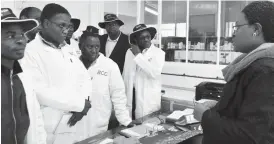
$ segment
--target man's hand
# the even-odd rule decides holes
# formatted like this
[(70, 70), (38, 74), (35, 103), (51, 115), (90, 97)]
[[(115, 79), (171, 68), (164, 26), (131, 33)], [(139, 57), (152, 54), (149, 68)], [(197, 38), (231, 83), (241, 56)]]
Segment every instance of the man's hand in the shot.
[(71, 118), (69, 119), (68, 124), (70, 127), (74, 126), (77, 122), (81, 120), (83, 117), (84, 116), (82, 112), (73, 112), (73, 114)]
[(206, 106), (206, 105), (202, 103), (199, 103), (195, 105), (194, 110), (194, 117), (196, 120), (201, 121), (202, 119), (202, 117), (205, 111), (209, 109), (210, 109), (210, 108)]
[(133, 127), (137, 125), (141, 125), (143, 123), (137, 120), (135, 120), (133, 121), (129, 124), (128, 124), (127, 128), (129, 128)]
[(82, 110), (83, 115), (87, 115), (88, 112), (91, 107), (90, 101), (86, 100), (85, 103), (85, 105), (83, 111)]
[(140, 52), (141, 54), (141, 52), (140, 48), (136, 45), (131, 45), (131, 49), (130, 49), (135, 56), (139, 54)]
[(87, 115), (88, 112), (91, 107), (91, 105), (89, 101), (87, 100), (86, 99), (84, 108), (82, 112), (72, 112), (73, 114), (69, 121), (68, 120), (68, 124), (70, 127), (73, 126), (79, 121), (83, 118), (83, 116)]

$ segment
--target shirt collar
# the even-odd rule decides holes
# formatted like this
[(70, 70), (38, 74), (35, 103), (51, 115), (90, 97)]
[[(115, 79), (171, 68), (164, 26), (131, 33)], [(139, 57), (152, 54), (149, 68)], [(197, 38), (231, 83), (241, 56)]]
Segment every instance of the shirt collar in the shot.
[(113, 40), (112, 41), (108, 35), (108, 37), (107, 41), (114, 42), (118, 42), (119, 38), (121, 34), (121, 31), (119, 35), (117, 38), (118, 39)]
[(68, 44), (64, 41), (63, 43), (62, 43), (57, 47), (52, 43), (46, 40), (42, 37), (40, 33), (38, 33), (38, 35), (44, 44), (45, 44), (55, 49), (60, 49), (66, 45)]
[(19, 73), (23, 72), (23, 71), (18, 61), (16, 59), (16, 62), (15, 60), (12, 68), (9, 67), (3, 63), (1, 63), (1, 73), (9, 74), (11, 69), (12, 71), (13, 69), (13, 75), (19, 74)]

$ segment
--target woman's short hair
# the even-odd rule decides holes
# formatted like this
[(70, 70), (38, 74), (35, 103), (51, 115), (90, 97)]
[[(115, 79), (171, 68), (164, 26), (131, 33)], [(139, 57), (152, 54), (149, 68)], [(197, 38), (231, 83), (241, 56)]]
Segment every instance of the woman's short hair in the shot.
[(85, 30), (81, 36), (80, 35), (79, 44), (80, 44), (88, 38), (86, 37), (94, 37), (99, 39), (100, 41), (100, 38), (98, 34), (90, 32), (85, 32)]
[(274, 3), (269, 1), (256, 1), (247, 5), (242, 11), (244, 13), (249, 24), (253, 24), (258, 23), (262, 26), (262, 30), (265, 42), (274, 42)]

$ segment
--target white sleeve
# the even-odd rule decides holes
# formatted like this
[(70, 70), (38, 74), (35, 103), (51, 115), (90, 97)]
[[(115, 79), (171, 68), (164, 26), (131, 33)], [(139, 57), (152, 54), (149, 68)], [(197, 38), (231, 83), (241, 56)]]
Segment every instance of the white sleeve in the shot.
[(125, 91), (127, 99), (127, 103), (126, 105), (129, 112), (130, 118), (132, 115), (132, 100), (133, 98), (131, 92), (132, 94), (132, 90), (129, 89), (130, 85), (129, 87), (130, 83), (130, 72), (129, 68), (130, 64), (131, 59), (130, 61), (130, 55), (131, 51), (129, 48), (126, 53), (124, 65), (124, 67), (122, 75), (124, 82), (125, 87)]
[(43, 117), (42, 113), (40, 109), (40, 105), (35, 95), (34, 96), (34, 105), (36, 120), (36, 124), (35, 126), (36, 132), (35, 136), (36, 134), (36, 144), (46, 144), (47, 137), (47, 133), (46, 133), (44, 125)]
[(42, 113), (40, 109), (40, 105), (37, 99), (34, 91), (32, 87), (34, 85), (30, 83), (29, 82), (29, 76), (28, 76), (23, 73), (22, 72), (19, 76), (23, 84), (26, 95), (27, 106), (29, 114), (30, 120), (30, 125), (25, 139), (24, 144), (46, 144), (47, 136), (46, 130), (45, 130), (43, 117)]
[(33, 83), (37, 98), (40, 104), (46, 106), (66, 111), (70, 111), (81, 112), (84, 108), (85, 102), (85, 98), (81, 96), (81, 92), (77, 92), (71, 85), (71, 87), (67, 85), (66, 86), (58, 87), (54, 87), (48, 84), (44, 75), (42, 71), (41, 64), (39, 66), (39, 58), (35, 57), (35, 53), (30, 53), (26, 50), (24, 58), (21, 60), (21, 64), (23, 68), (23, 70), (31, 74), (32, 83)]
[(125, 92), (125, 86), (121, 75), (118, 67), (116, 63), (113, 64), (110, 74), (110, 83), (109, 88), (112, 102), (114, 107), (115, 113), (116, 116), (118, 120), (122, 125), (126, 126), (132, 121), (127, 108), (127, 98)]
[(151, 58), (149, 58), (142, 54), (141, 53), (137, 55), (134, 59), (134, 60), (139, 67), (150, 77), (154, 79), (161, 75), (162, 69), (164, 65), (165, 59), (165, 54), (166, 53), (163, 52), (159, 53)]

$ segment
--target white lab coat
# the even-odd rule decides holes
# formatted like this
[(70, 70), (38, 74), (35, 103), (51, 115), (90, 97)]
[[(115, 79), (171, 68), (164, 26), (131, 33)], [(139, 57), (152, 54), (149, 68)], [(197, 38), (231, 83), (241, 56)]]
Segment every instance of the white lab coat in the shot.
[(32, 86), (33, 85), (30, 80), (30, 77), (24, 72), (17, 75), (19, 76), (19, 77), (22, 82), (26, 95), (26, 99), (27, 105), (30, 121), (30, 123), (27, 134), (25, 138), (24, 144), (46, 144), (46, 140), (47, 136), (44, 126), (44, 123), (42, 114), (40, 109), (40, 105), (36, 97), (36, 95)]
[(70, 45), (67, 46), (63, 48), (63, 49), (71, 54), (76, 56), (79, 57), (81, 56), (81, 50), (79, 48), (78, 41), (74, 40), (75, 39), (70, 39)]
[(135, 56), (129, 48), (126, 54), (123, 76), (124, 80), (126, 89), (126, 93), (128, 101), (127, 105), (131, 115), (132, 111), (133, 86), (135, 87), (136, 97), (136, 103), (135, 118), (139, 118), (154, 112), (160, 110), (161, 106), (161, 72), (164, 65), (165, 59), (165, 52), (151, 44), (150, 48), (144, 50), (142, 53)]
[(43, 114), (44, 121), (47, 134), (47, 143), (50, 144), (54, 143), (59, 144), (61, 140), (63, 144), (64, 143), (73, 143), (73, 137), (76, 133), (76, 127), (68, 128), (67, 123), (71, 115), (69, 112), (73, 111), (80, 112), (84, 109), (85, 101), (91, 94), (91, 82), (87, 71), (84, 66), (78, 58), (66, 52), (62, 49), (56, 49), (51, 47), (43, 42), (41, 37), (38, 33), (35, 39), (27, 45), (24, 58), (20, 61), (23, 71), (29, 72), (31, 73), (33, 83), (35, 84), (34, 87), (38, 100), (41, 106), (41, 110)]
[(112, 108), (112, 104), (115, 110), (115, 114), (118, 120), (122, 125), (126, 126), (132, 121), (130, 117), (126, 106), (127, 100), (125, 93), (125, 88), (123, 80), (118, 66), (115, 62), (101, 54), (97, 59), (88, 69), (89, 74), (92, 79), (92, 88), (93, 94), (92, 101), (92, 109), (88, 113), (87, 117), (90, 124), (88, 128), (89, 134), (80, 138), (79, 141), (87, 138), (101, 133), (107, 131), (109, 120), (111, 114)]

